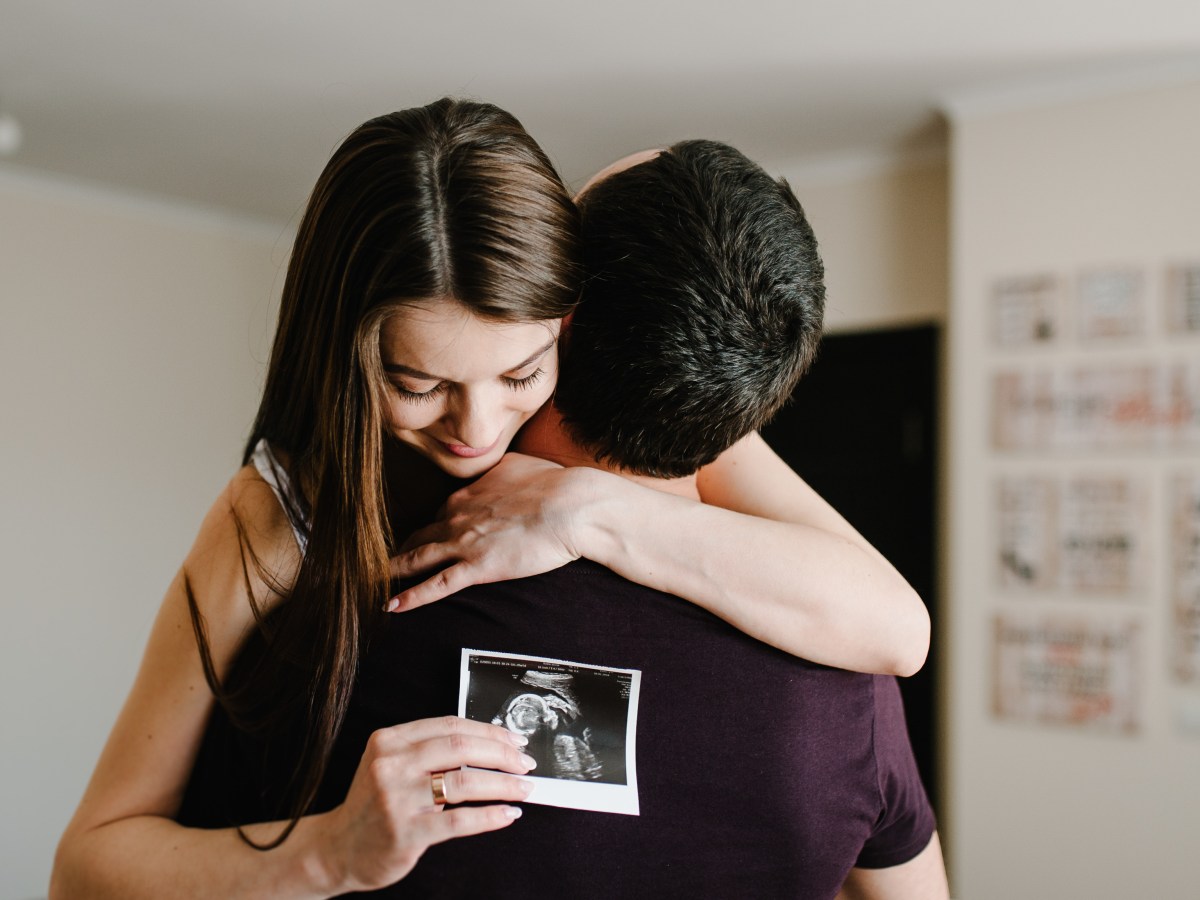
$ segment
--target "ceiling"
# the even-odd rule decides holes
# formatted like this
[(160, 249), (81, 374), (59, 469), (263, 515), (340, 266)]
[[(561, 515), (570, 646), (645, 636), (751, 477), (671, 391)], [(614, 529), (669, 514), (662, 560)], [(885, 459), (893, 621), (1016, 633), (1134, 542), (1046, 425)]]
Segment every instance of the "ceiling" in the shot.
[(233, 211), (271, 224), (293, 220), (330, 151), (352, 127), (373, 115), (453, 94), (487, 99), (515, 112), (573, 183), (629, 151), (689, 137), (725, 139), (767, 165), (913, 150), (943, 140), (936, 113), (945, 97), (1054, 79), (1096, 77), (1200, 62), (1200, 2), (1193, 0), (778, 0), (613, 0), (585, 5), (565, 0), (440, 0), (202, 0), (0, 0), (0, 109), (19, 118), (25, 139), (17, 154), (0, 160), (0, 171), (32, 170)]

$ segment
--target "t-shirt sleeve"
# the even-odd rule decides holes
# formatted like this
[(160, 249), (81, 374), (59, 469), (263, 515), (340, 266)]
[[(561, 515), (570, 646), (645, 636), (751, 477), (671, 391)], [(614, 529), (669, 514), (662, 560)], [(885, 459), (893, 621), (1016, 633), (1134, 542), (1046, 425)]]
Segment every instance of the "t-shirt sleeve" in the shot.
[(879, 817), (855, 864), (859, 868), (886, 868), (907, 862), (924, 850), (936, 829), (935, 817), (917, 768), (908, 733), (902, 700), (896, 679), (878, 675), (874, 680), (875, 704), (875, 721), (874, 742), (880, 805)]

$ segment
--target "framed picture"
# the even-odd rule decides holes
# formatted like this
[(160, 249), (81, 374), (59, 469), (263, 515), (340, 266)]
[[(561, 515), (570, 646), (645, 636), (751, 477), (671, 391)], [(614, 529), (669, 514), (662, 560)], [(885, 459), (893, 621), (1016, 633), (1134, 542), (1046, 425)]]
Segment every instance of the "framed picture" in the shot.
[(1172, 623), (1173, 668), (1179, 681), (1200, 684), (1200, 473), (1175, 475), (1171, 480), (1168, 494), (1171, 507), (1170, 516)]
[(1139, 729), (1142, 715), (1140, 688), (1140, 628), (1135, 621), (1114, 623), (1084, 618), (1059, 618), (1044, 616), (1002, 614), (995, 617), (993, 632), (993, 712), (998, 718), (1021, 722), (1056, 725), (1106, 732), (1134, 732)]
[(1127, 338), (1142, 336), (1146, 334), (1146, 307), (1143, 273), (1138, 269), (1115, 268), (1084, 271), (1078, 278), (1076, 300), (1077, 319), (1080, 339), (1086, 341)]
[(1061, 293), (1059, 279), (1051, 273), (998, 279), (993, 285), (991, 295), (991, 321), (992, 343), (1000, 348), (1052, 343), (1056, 339), (1061, 329), (1060, 323)]
[(1167, 270), (1166, 285), (1166, 314), (1165, 318), (1167, 330), (1172, 333), (1200, 335), (1200, 263), (1173, 265)]

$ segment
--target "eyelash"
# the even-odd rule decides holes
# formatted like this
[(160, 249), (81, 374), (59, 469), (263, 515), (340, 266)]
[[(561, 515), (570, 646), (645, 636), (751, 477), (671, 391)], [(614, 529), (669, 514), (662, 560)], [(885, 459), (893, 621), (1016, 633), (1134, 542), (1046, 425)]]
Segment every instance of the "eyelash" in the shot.
[[(393, 383), (394, 390), (407, 402), (422, 403), (432, 401), (445, 390), (445, 384), (441, 383), (424, 392), (416, 392), (410, 391), (397, 384)], [(503, 382), (512, 390), (526, 390), (531, 388), (539, 382), (545, 374), (545, 369), (539, 368), (524, 378), (502, 377)]]
[(504, 377), (503, 380), (509, 387), (515, 390), (525, 390), (531, 388), (539, 382), (545, 373), (545, 369), (539, 368), (529, 375), (519, 379)]
[(440, 383), (433, 388), (423, 392), (416, 392), (410, 391), (397, 384), (393, 383), (393, 387), (400, 397), (407, 402), (416, 403), (423, 403), (431, 401), (445, 390), (445, 385)]

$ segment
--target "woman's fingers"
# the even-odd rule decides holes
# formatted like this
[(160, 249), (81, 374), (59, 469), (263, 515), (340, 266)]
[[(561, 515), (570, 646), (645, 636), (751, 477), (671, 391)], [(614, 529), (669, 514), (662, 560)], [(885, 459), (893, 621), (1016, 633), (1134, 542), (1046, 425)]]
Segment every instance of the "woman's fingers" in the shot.
[(413, 576), (447, 562), (458, 558), (458, 552), (450, 542), (434, 542), (424, 544), (402, 552), (390, 560), (390, 575), (395, 578), (405, 578)]
[(387, 754), (399, 754), (415, 745), (433, 738), (448, 737), (454, 734), (490, 740), (519, 748), (529, 743), (527, 738), (498, 725), (467, 719), (460, 715), (440, 715), (430, 719), (420, 719), (384, 728), (372, 733), (367, 741), (366, 756), (381, 756)]
[(479, 564), (472, 561), (461, 561), (438, 572), (424, 581), (402, 592), (390, 600), (386, 608), (387, 612), (402, 612), (412, 610), (444, 598), (473, 585), (505, 580), (504, 575), (484, 570)]
[(444, 518), (440, 519), (412, 533), (404, 542), (399, 549), (397, 558), (405, 556), (423, 545), (444, 543), (452, 536), (452, 529), (449, 522)]
[[(417, 720), (378, 730), (371, 735), (344, 803), (330, 814), (322, 844), (329, 859), (345, 872), (345, 885), (351, 890), (371, 890), (394, 882), (408, 873), (429, 844), (506, 826), (521, 813), (509, 803), (527, 799), (533, 783), (519, 777), (534, 768), (534, 760), (519, 749), (524, 739), (497, 726), (453, 716)], [(443, 811), (440, 802), (456, 804), (474, 802), (493, 803), (485, 807), (459, 807)], [(435, 776), (440, 790), (435, 794)]]
[(496, 466), (471, 485), (451, 495), (437, 521), (412, 535), (389, 564), (392, 576), (406, 578), (444, 566), (442, 570), (391, 599), (386, 606), (388, 612), (406, 611), (434, 602), (468, 586), (530, 576), (555, 569), (579, 557), (577, 498), (590, 480), (579, 481), (581, 472), (510, 453)]
[(462, 769), (443, 772), (444, 793), (448, 804), (458, 804), (466, 802), (491, 801), (503, 800), (518, 802), (526, 799), (535, 785), (528, 780), (498, 772), (470, 769)]
[(372, 734), (369, 745), (379, 752), (398, 752), (411, 745), (437, 737), (459, 734), (498, 741), (520, 747), (527, 743), (527, 739), (500, 726), (451, 715), (418, 720), (380, 729)]
[(453, 556), (452, 532), (450, 526), (444, 522), (438, 522), (413, 534), (390, 560), (390, 572), (392, 577), (397, 578), (409, 577), (437, 565)]
[[(383, 769), (388, 772), (421, 781), (435, 772), (447, 772), (465, 766), (509, 772), (518, 775), (527, 773), (536, 766), (536, 761), (521, 749), (525, 739), (499, 726), (453, 716), (427, 719), (378, 730), (371, 735), (363, 758), (368, 764), (383, 763)], [(489, 799), (483, 796), (470, 799)], [(509, 799), (505, 796), (491, 799)]]
[(440, 813), (426, 813), (418, 820), (419, 836), (422, 843), (427, 846), (458, 837), (463, 837), (500, 829), (512, 824), (522, 814), (518, 807), (498, 805), (483, 807), (462, 807)]
[(536, 760), (510, 743), (461, 734), (431, 738), (413, 747), (412, 764), (416, 770), (425, 773), (445, 771), (465, 765), (474, 767), (499, 770), (519, 775), (526, 774), (536, 766)]

